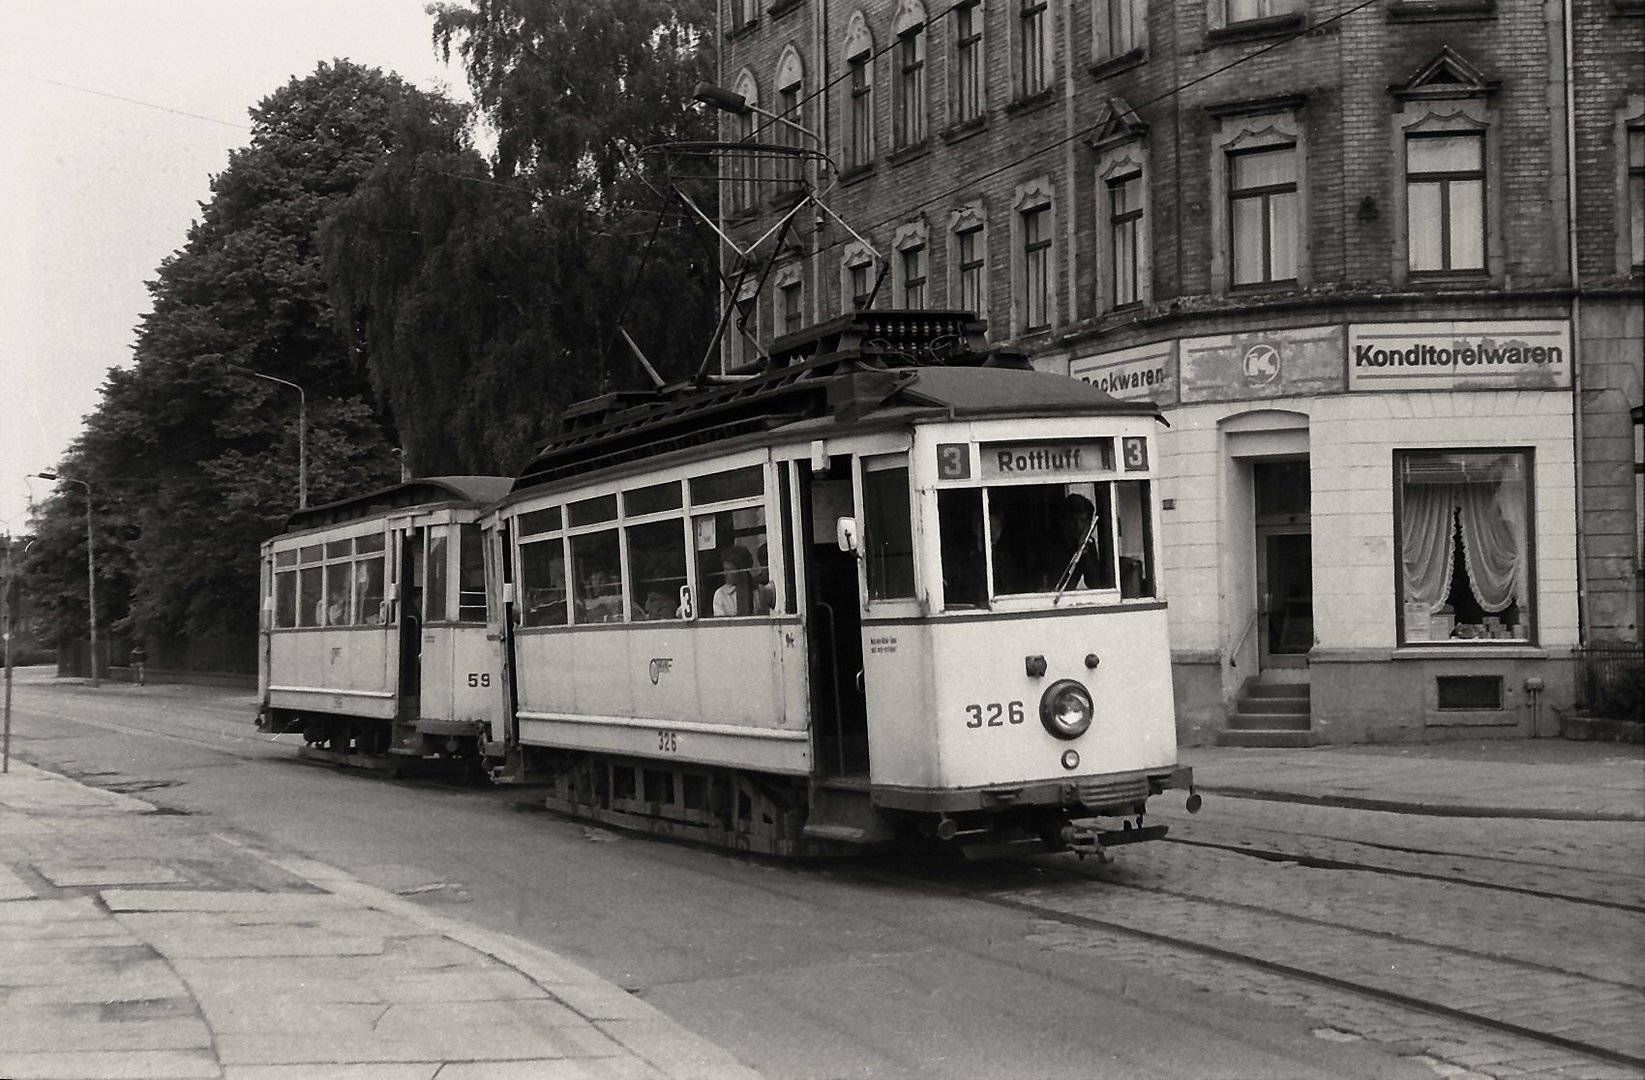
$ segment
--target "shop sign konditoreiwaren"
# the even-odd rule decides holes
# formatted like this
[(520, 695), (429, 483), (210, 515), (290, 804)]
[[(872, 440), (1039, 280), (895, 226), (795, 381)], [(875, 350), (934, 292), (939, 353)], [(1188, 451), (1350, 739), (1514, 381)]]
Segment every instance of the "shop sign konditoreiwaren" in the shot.
[(1571, 386), (1570, 324), (1564, 320), (1506, 320), (1502, 321), (1450, 321), (1350, 325), (1348, 340), (1348, 389), (1378, 391), (1555, 388)]

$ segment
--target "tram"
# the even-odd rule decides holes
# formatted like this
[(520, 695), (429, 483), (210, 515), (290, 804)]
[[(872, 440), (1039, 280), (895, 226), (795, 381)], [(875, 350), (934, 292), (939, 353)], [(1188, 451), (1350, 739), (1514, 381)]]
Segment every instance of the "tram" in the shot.
[(263, 609), (260, 627), (258, 728), (268, 731), (302, 733), (304, 757), (395, 772), (426, 762), (459, 762), (478, 770), (484, 745), (502, 725), (496, 684), (502, 661), (500, 640), (488, 632), (486, 572), (480, 517), (483, 510), (508, 492), (511, 478), (486, 476), (425, 477), (357, 497), (294, 512), (282, 533), (263, 544), (261, 555)]
[(778, 341), (760, 365), (725, 377), (602, 398), (566, 411), (555, 434), (481, 522), (490, 547), (492, 636), (502, 643), (497, 737), (482, 746), (496, 779), (546, 782), (549, 807), (607, 823), (781, 856), (850, 853), (912, 842), (956, 846), (971, 855), (1068, 848), (1084, 854), (1165, 834), (1145, 819), (1147, 799), (1174, 788), (1193, 794), (1191, 771), (1179, 766), (1158, 539), (1157, 409), (1030, 366), (1022, 356), (989, 348), (982, 324), (964, 312), (860, 311)]

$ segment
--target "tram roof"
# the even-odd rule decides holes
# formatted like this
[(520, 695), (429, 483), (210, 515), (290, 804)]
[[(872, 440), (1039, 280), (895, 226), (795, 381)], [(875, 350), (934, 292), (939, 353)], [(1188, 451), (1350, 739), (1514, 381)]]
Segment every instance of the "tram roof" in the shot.
[(855, 313), (777, 341), (769, 358), (720, 380), (611, 395), (572, 406), (558, 417), (559, 429), (513, 483), (516, 490), (672, 452), (761, 435), (781, 442), (783, 428), (802, 430), (867, 426), (934, 415), (989, 417), (1048, 415), (1159, 415), (1158, 406), (1150, 401), (1123, 400), (1080, 380), (1032, 369), (1021, 354), (988, 348), (982, 323), (964, 312), (876, 311)]
[(513, 483), (512, 478), (486, 475), (461, 475), (417, 478), (367, 493), (296, 511), (287, 518), (285, 530), (289, 531), (368, 518), (387, 511), (430, 505), (457, 503), (484, 506), (497, 501), (507, 494)]

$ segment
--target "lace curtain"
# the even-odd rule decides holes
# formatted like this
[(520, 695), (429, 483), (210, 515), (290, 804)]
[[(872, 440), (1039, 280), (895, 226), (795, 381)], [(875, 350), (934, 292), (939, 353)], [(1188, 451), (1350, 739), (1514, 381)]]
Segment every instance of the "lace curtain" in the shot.
[(1490, 477), (1469, 478), (1469, 466), (1461, 459), (1434, 461), (1431, 475), (1413, 479), (1411, 473), (1423, 467), (1423, 461), (1408, 467), (1402, 495), (1402, 557), (1405, 603), (1422, 603), (1431, 614), (1443, 606), (1452, 586), (1455, 546), (1460, 533), (1464, 563), (1475, 599), (1484, 611), (1495, 614), (1524, 601), (1528, 557), (1525, 479), (1518, 460), (1493, 464)]
[(1454, 485), (1406, 483), (1402, 506), (1402, 558), (1404, 574), (1404, 602), (1421, 603), (1431, 615), (1444, 605), (1452, 584), (1455, 534), (1454, 517), (1455, 504)]

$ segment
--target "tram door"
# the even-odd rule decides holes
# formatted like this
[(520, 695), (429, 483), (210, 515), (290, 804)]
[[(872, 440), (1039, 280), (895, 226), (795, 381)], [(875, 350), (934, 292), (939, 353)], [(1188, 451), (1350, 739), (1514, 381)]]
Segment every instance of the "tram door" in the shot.
[(404, 533), (400, 562), (400, 591), (398, 713), (402, 718), (415, 719), (420, 711), (422, 625), (424, 616), (423, 597), (425, 578), (424, 544), (426, 530), (415, 528)]
[(862, 675), (861, 599), (856, 554), (839, 550), (835, 529), (838, 518), (854, 516), (855, 504), (850, 456), (832, 456), (827, 471), (814, 471), (808, 463), (801, 463), (802, 505), (809, 544), (807, 554), (808, 635), (813, 643), (810, 659), (813, 727), (820, 772), (832, 776), (866, 775), (868, 769), (867, 710)]

